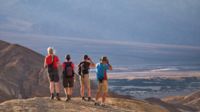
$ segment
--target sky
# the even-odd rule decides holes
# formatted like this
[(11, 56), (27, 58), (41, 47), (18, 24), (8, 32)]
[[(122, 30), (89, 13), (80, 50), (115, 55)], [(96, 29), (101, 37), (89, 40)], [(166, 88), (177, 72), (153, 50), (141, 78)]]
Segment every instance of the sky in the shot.
[[(91, 54), (94, 54), (92, 47), (103, 48), (100, 50), (104, 50), (104, 44), (108, 45), (110, 51), (115, 55), (117, 55), (116, 49), (122, 49), (123, 54), (138, 55), (139, 58), (143, 57), (147, 58), (152, 57), (159, 57), (163, 60), (169, 60), (165, 57), (173, 56), (177, 58), (181, 56), (186, 57), (182, 60), (196, 60), (200, 58), (200, 0), (0, 0), (0, 39), (15, 43), (23, 44), (36, 50), (43, 53), (45, 48), (50, 45), (57, 46), (64, 41), (70, 41), (75, 43), (71, 47), (86, 44), (90, 46)], [(106, 54), (107, 51), (99, 54)], [(32, 44), (30, 43), (38, 43), (38, 45)], [(111, 48), (115, 45), (115, 49)], [(86, 45), (84, 49), (88, 48)]]

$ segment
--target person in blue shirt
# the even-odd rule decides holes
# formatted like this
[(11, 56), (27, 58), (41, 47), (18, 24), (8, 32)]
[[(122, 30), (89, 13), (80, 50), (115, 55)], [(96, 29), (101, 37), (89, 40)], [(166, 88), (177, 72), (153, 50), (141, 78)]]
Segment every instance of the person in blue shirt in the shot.
[[(108, 91), (108, 83), (107, 70), (112, 70), (112, 66), (111, 66), (107, 57), (105, 56), (104, 56), (100, 59), (100, 63), (97, 63), (96, 66), (96, 74), (98, 82), (98, 89), (96, 94), (96, 98), (95, 105), (100, 105), (105, 106), (105, 103)], [(101, 96), (102, 98), (102, 103), (99, 103), (98, 101)]]

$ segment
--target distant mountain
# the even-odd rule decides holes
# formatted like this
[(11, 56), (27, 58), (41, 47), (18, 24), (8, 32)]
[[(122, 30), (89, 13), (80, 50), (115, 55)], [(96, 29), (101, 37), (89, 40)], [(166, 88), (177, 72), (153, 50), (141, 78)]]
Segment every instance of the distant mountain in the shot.
[(40, 98), (36, 97), (38, 98), (34, 98), (23, 100), (15, 100), (7, 101), (3, 103), (0, 104), (0, 111), (7, 112), (25, 111), (44, 112), (66, 112), (64, 111), (71, 112), (116, 112), (168, 112), (168, 111), (161, 107), (156, 105), (150, 104), (146, 102), (137, 100), (132, 100), (116, 98), (109, 98), (106, 106), (105, 107), (99, 106), (94, 106), (94, 104), (95, 103), (91, 102), (80, 101), (80, 98), (76, 98), (72, 99), (72, 101), (67, 103), (63, 101), (52, 101), (47, 98), (39, 97)]
[(159, 105), (163, 107), (169, 111), (172, 112), (199, 112), (200, 110), (200, 91), (196, 91), (198, 92), (195, 92), (185, 96), (173, 96), (161, 99), (154, 98), (150, 98), (144, 99), (148, 102), (154, 104)]
[(192, 93), (186, 96), (174, 96), (166, 98), (163, 99), (163, 101), (173, 104), (180, 104), (192, 107), (197, 109), (200, 110), (200, 91), (198, 91), (193, 93)]
[(44, 56), (41, 55), (32, 50), (16, 44), (11, 44), (0, 40), (0, 101), (2, 101), (15, 98), (26, 98), (36, 96), (44, 96), (48, 95), (48, 81), (46, 75), (46, 73), (44, 69), (42, 69), (43, 64)]

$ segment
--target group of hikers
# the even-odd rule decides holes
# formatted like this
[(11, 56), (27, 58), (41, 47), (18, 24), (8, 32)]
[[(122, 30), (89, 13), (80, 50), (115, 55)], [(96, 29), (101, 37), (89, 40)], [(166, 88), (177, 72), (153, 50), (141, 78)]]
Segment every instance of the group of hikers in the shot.
[[(105, 104), (106, 99), (108, 91), (108, 85), (107, 70), (112, 70), (112, 66), (111, 66), (107, 57), (106, 56), (102, 56), (99, 63), (95, 64), (92, 60), (88, 55), (84, 55), (83, 60), (78, 66), (78, 72), (80, 83), (80, 94), (83, 101), (92, 101), (91, 90), (90, 83), (89, 72), (91, 68), (95, 68), (96, 70), (96, 75), (98, 83), (98, 87), (95, 99), (95, 105), (100, 105), (104, 106)], [(54, 96), (57, 100), (61, 100), (59, 95), (60, 91), (60, 85), (59, 81), (60, 81), (59, 75), (59, 71), (58, 69), (60, 64), (58, 56), (55, 55), (54, 50), (51, 46), (47, 50), (48, 54), (45, 58), (44, 65), (44, 67), (48, 69), (48, 76), (50, 84), (50, 92), (51, 94), (50, 99), (54, 99)], [(76, 79), (75, 76), (76, 76), (75, 69), (75, 64), (71, 61), (71, 57), (68, 53), (65, 57), (65, 60), (62, 65), (62, 75), (64, 91), (66, 95), (66, 102), (70, 101), (72, 96), (74, 83)], [(89, 99), (86, 99), (85, 94), (85, 90), (87, 89), (88, 96), (86, 97)], [(99, 99), (101, 98), (103, 99), (100, 103)], [(54, 94), (56, 91), (56, 95)]]

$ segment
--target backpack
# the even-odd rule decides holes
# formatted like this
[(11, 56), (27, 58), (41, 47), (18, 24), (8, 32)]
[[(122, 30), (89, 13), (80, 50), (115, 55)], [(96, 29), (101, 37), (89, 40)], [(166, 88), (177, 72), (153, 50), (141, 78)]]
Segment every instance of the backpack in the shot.
[(52, 73), (54, 70), (54, 56), (52, 56), (52, 63), (48, 65), (48, 73)]
[(72, 67), (72, 62), (64, 62), (65, 66), (65, 67), (63, 71), (63, 76), (67, 78), (71, 78), (74, 77), (74, 71)]
[(96, 76), (97, 74), (97, 78), (101, 83), (104, 78), (104, 74), (105, 70), (103, 64), (99, 63), (98, 65), (97, 63)]
[(84, 61), (79, 64), (78, 72), (80, 76), (81, 74), (81, 76), (89, 73), (89, 71), (90, 67), (89, 69), (90, 64), (91, 63), (87, 62)]

